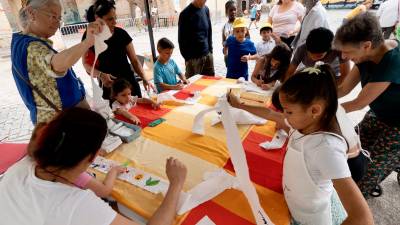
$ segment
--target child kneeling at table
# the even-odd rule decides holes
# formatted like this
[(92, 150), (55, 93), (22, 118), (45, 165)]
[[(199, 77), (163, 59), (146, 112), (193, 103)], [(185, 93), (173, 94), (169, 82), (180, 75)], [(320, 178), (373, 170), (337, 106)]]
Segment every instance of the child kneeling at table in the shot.
[(348, 144), (344, 138), (336, 116), (338, 101), (335, 75), (329, 65), (322, 65), (304, 69), (288, 79), (281, 87), (279, 91), (279, 100), (284, 113), (277, 112), (264, 108), (244, 105), (234, 96), (230, 95), (229, 100), (232, 106), (243, 109), (264, 118), (275, 121), (281, 126), (286, 123), (285, 129), (289, 134), (289, 140), (283, 166), (283, 188), (284, 196), (293, 219), (292, 224), (322, 224), (326, 225), (347, 224), (373, 224), (372, 214), (367, 203), (353, 179), (347, 163)]
[(232, 35), (226, 40), (224, 48), (228, 51), (228, 60), (227, 73), (226, 77), (236, 79), (243, 77), (246, 81), (248, 78), (248, 65), (247, 60), (255, 59), (259, 56), (256, 56), (256, 49), (254, 43), (250, 39), (246, 38), (247, 29), (246, 20), (243, 18), (236, 18), (233, 24), (233, 37)]
[[(110, 195), (116, 179), (117, 179), (118, 175), (125, 171), (125, 167), (115, 165), (117, 166), (113, 166), (107, 174), (105, 178), (102, 182), (98, 180), (93, 176), (89, 175), (89, 173), (85, 172), (81, 173), (76, 179), (72, 181), (74, 186), (84, 190), (89, 189), (93, 191), (98, 197), (103, 198), (107, 197)], [(35, 147), (39, 137), (42, 135), (43, 131), (48, 125), (48, 123), (38, 123), (33, 130), (31, 138), (28, 147), (28, 155), (33, 157)]]
[(159, 109), (159, 104), (154, 101), (150, 99), (144, 98), (140, 98), (131, 95), (132, 91), (132, 86), (127, 80), (123, 79), (119, 79), (115, 81), (112, 86), (111, 93), (113, 101), (111, 106), (114, 113), (118, 115), (121, 115), (130, 120), (134, 124), (139, 125), (141, 122), (139, 118), (128, 111), (133, 107), (135, 107), (136, 103), (145, 104), (151, 104), (154, 109)]
[[(174, 45), (171, 41), (166, 38), (161, 38), (157, 44), (157, 50), (159, 54), (158, 58), (154, 66), (154, 81), (156, 85), (157, 89), (159, 93), (163, 91), (170, 90), (180, 90), (183, 88), (183, 84), (187, 84), (189, 83), (185, 76), (181, 71), (175, 62), (171, 57), (174, 49)], [(180, 77), (181, 81), (177, 81), (176, 74)]]

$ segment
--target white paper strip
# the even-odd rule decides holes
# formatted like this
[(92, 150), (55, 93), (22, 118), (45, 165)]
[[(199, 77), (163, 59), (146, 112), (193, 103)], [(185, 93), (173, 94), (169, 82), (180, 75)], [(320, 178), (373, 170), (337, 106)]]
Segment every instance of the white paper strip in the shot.
[[(229, 106), (229, 110), (236, 124), (243, 125), (262, 125), (266, 123), (267, 121), (266, 119), (259, 117), (242, 109), (240, 109)], [(220, 122), (221, 122), (221, 115), (219, 115), (219, 116), (213, 119), (211, 123), (212, 127)]]
[(267, 141), (259, 144), (259, 146), (267, 150), (274, 149), (281, 149), (285, 143), (288, 136), (286, 132), (283, 130), (281, 129), (277, 131), (276, 132), (272, 140), (271, 141)]
[[(262, 208), (257, 194), (255, 188), (250, 180), (249, 171), (244, 151), (236, 125), (229, 109), (229, 105), (225, 96), (219, 99), (217, 107), (205, 110), (199, 113), (195, 118), (192, 130), (195, 133), (204, 134), (203, 121), (204, 114), (214, 110), (222, 112), (221, 118), (226, 133), (227, 145), (236, 174), (236, 178), (235, 180), (238, 184), (238, 188), (244, 193), (249, 203), (257, 225), (267, 224), (269, 225), (273, 225), (273, 223)], [(205, 186), (213, 189), (213, 193), (216, 193), (218, 187), (211, 187)], [(207, 197), (212, 197), (211, 195), (207, 195)], [(208, 192), (212, 193), (209, 189)]]
[(261, 206), (259, 199), (254, 186), (252, 185), (249, 174), (249, 171), (244, 151), (238, 131), (237, 127), (234, 122), (229, 110), (229, 105), (226, 98), (219, 98), (219, 103), (222, 114), (222, 122), (226, 133), (228, 150), (229, 150), (231, 159), (239, 184), (240, 189), (243, 191), (249, 202), (257, 225), (267, 224), (272, 225), (273, 223), (267, 215), (264, 210)]
[(205, 181), (197, 185), (192, 189), (186, 193), (188, 197), (185, 196), (180, 198), (186, 198), (186, 200), (182, 202), (182, 204), (178, 206), (178, 215), (181, 215), (203, 203), (215, 197), (224, 191), (224, 190), (232, 188), (237, 186), (236, 178), (232, 176), (226, 172), (222, 169), (210, 174), (206, 174)]
[(102, 98), (103, 90), (96, 83), (94, 79), (94, 69), (99, 55), (106, 50), (108, 46), (107, 45), (104, 41), (110, 38), (112, 35), (108, 26), (104, 24), (103, 27), (103, 31), (99, 34), (95, 35), (95, 41), (94, 45), (95, 53), (95, 58), (91, 71), (91, 81), (93, 93), (93, 107), (96, 112), (100, 113), (103, 117), (108, 118), (112, 111), (109, 105), (109, 101)]
[(201, 220), (196, 223), (196, 225), (216, 225), (208, 216), (204, 216)]

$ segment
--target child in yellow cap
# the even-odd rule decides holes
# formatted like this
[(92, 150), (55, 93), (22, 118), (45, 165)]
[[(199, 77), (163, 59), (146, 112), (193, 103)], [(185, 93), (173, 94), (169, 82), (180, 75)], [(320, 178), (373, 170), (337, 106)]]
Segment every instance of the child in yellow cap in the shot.
[(236, 18), (233, 24), (233, 35), (226, 40), (225, 47), (228, 51), (228, 64), (227, 73), (226, 77), (236, 79), (243, 77), (246, 81), (248, 78), (248, 65), (247, 61), (251, 59), (251, 55), (256, 55), (256, 49), (254, 43), (250, 39), (246, 38), (247, 26), (245, 18)]
[(262, 25), (260, 29), (260, 35), (262, 39), (260, 42), (258, 42), (256, 46), (257, 54), (260, 57), (270, 53), (272, 50), (276, 45), (276, 44), (280, 42), (280, 38), (277, 35), (273, 34), (273, 28), (271, 24), (270, 23), (266, 23)]

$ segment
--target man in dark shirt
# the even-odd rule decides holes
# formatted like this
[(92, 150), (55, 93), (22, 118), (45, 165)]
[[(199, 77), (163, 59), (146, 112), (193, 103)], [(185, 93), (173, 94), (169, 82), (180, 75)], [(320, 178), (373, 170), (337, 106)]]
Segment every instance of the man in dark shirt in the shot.
[(185, 60), (186, 68), (186, 77), (188, 78), (196, 74), (207, 75), (214, 75), (213, 55), (212, 54), (213, 49), (212, 46), (212, 28), (210, 18), (209, 9), (205, 4), (206, 0), (192, 0), (194, 1), (190, 4), (180, 13), (178, 25), (178, 40), (181, 54)]

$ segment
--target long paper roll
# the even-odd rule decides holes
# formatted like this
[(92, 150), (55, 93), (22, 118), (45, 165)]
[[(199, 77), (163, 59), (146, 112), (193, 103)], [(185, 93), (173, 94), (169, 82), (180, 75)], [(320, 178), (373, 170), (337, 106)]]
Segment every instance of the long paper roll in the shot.
[[(234, 120), (229, 109), (229, 105), (225, 97), (220, 98), (216, 107), (202, 111), (195, 117), (192, 132), (199, 134), (204, 134), (203, 122), (203, 118), (205, 114), (216, 109), (217, 112), (221, 112), (221, 119), (226, 133), (227, 145), (236, 174), (235, 183), (238, 183), (238, 187), (245, 195), (249, 203), (257, 225), (273, 225), (273, 223), (262, 208), (257, 194), (255, 188), (250, 180), (249, 171), (244, 151), (235, 121)], [(220, 187), (211, 187), (207, 184), (207, 188), (211, 188), (206, 192), (213, 193), (221, 192)], [(210, 199), (214, 196), (213, 195), (206, 196)], [(209, 200), (202, 197), (202, 201)], [(205, 184), (201, 183), (200, 187)], [(185, 203), (190, 205), (193, 203)], [(190, 201), (190, 198), (186, 200)]]

